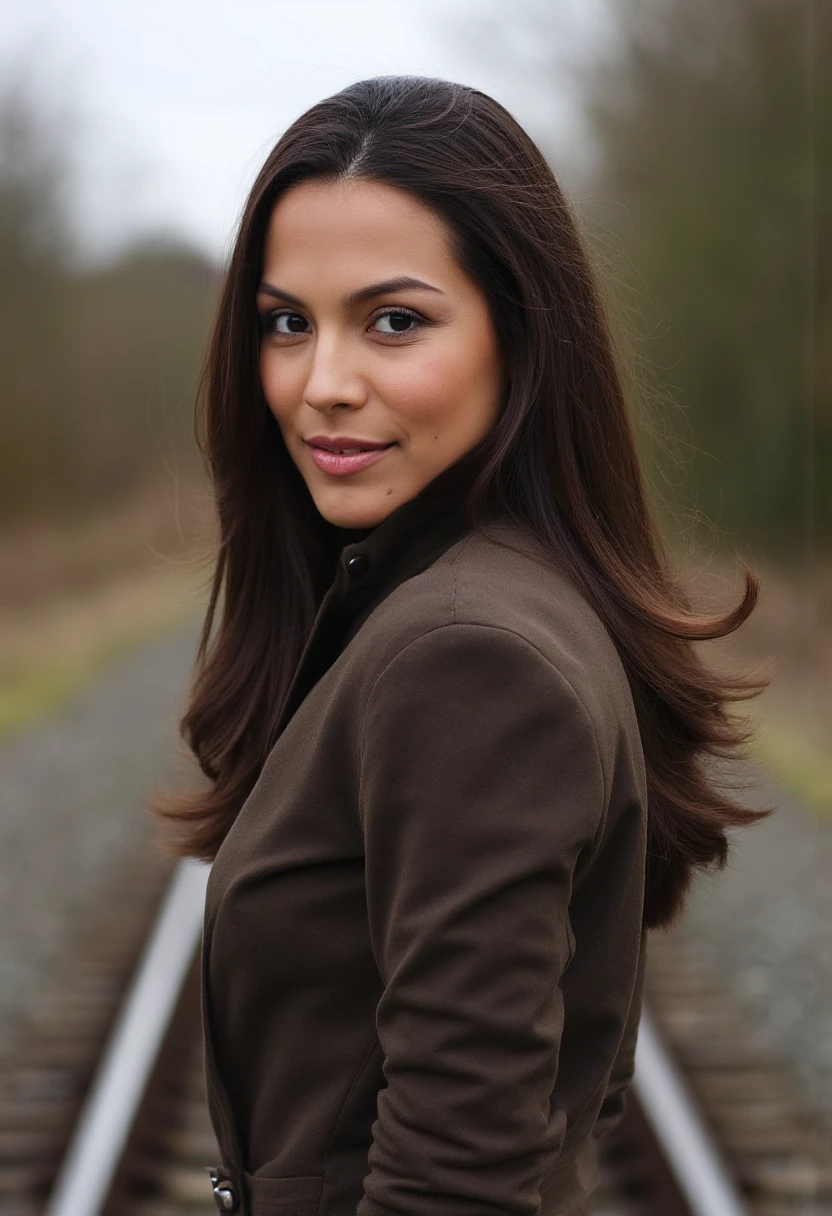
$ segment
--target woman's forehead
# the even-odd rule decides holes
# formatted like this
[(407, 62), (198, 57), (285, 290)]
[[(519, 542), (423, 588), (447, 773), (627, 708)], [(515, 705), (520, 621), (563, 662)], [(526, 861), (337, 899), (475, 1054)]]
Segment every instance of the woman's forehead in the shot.
[(314, 181), (295, 185), (281, 197), (273, 209), (266, 234), (265, 251), (269, 260), (280, 261), (296, 257), (319, 260), (332, 256), (347, 257), (359, 252), (363, 260), (373, 255), (383, 260), (391, 253), (445, 262), (450, 256), (447, 230), (442, 218), (423, 202), (404, 191), (382, 183), (361, 181), (327, 182)]

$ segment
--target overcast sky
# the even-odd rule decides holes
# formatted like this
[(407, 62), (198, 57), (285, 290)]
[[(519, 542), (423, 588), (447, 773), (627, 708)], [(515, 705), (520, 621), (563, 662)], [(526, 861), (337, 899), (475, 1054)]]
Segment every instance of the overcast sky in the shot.
[[(70, 105), (79, 170), (71, 201), (90, 256), (104, 257), (133, 235), (162, 230), (182, 235), (215, 257), (226, 253), (245, 194), (267, 153), (284, 128), (310, 104), (365, 76), (399, 73), (439, 76), (478, 86), (498, 97), (533, 135), (580, 154), (582, 134), (566, 80), (545, 90), (534, 84), (533, 65), (543, 50), (518, 19), (519, 5), (487, 0), (294, 0), (140, 0), (28, 0), (14, 5), (7, 0), (0, 13), (0, 65), (30, 65), (34, 89), (51, 106)], [(604, 38), (607, 29), (601, 0), (560, 0), (559, 11), (575, 48)], [(497, 23), (489, 37), (486, 18)]]

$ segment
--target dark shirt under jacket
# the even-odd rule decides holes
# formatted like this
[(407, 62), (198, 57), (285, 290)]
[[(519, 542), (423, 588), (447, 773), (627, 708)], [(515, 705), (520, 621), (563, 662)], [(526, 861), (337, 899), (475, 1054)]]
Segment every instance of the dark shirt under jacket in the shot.
[(464, 461), (447, 470), (373, 529), (344, 545), (282, 709), (277, 740), (214, 861), (208, 881), (202, 950), (202, 1009), (209, 1108), (221, 1155), (215, 1194), (219, 1207), (255, 1216), (583, 1216), (592, 1211), (598, 1137), (620, 1117), (632, 1072), (643, 979), (646, 786), (642, 747), (629, 685), (615, 645), (596, 613), (566, 577), (539, 562), (515, 525), (496, 518), (484, 538), (471, 530), (463, 508)]

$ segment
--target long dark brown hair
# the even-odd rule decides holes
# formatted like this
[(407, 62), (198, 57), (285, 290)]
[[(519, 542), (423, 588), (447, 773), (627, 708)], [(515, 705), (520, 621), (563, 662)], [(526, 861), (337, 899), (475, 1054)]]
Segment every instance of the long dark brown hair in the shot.
[(210, 784), (196, 793), (156, 795), (148, 809), (169, 828), (162, 851), (212, 860), (274, 746), (277, 715), (332, 570), (328, 529), (288, 454), (261, 390), (258, 361), (260, 333), (255, 302), (267, 224), (276, 200), (292, 185), (310, 179), (366, 179), (409, 191), (445, 218), (458, 262), (481, 287), (511, 369), (511, 384), (502, 413), (487, 438), (468, 500), (474, 518), (482, 502), (496, 502), (579, 587), (611, 632), (628, 675), (640, 726), (648, 780), (648, 848), (644, 921), (648, 927), (667, 925), (679, 914), (695, 867), (726, 864), (729, 829), (769, 815), (734, 802), (708, 778), (702, 763), (709, 756), (738, 760), (758, 728), (727, 713), (726, 704), (758, 695), (770, 679), (708, 670), (692, 643), (731, 634), (749, 617), (759, 597), (759, 578), (744, 564), (745, 593), (736, 608), (717, 617), (697, 614), (674, 576), (649, 502), (629, 416), (623, 365), (602, 293), (575, 217), (540, 150), (506, 110), (480, 90), (439, 79), (395, 76), (360, 81), (313, 106), (290, 126), (269, 155), (245, 204), (206, 355), (198, 396), (198, 438), (212, 479), (218, 517), (219, 547), (190, 697), (179, 728)]

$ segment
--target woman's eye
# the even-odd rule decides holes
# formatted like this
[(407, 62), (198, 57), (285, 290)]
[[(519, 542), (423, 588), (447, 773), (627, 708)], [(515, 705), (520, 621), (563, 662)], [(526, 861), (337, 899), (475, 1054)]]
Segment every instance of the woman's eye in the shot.
[(286, 336), (291, 336), (303, 332), (303, 328), (306, 324), (305, 318), (297, 313), (286, 311), (271, 311), (265, 318), (265, 325), (270, 332)]
[(398, 336), (411, 334), (422, 323), (422, 319), (415, 313), (403, 310), (391, 310), (377, 316), (375, 323), (389, 322), (390, 329), (382, 327), (381, 332), (388, 336)]

